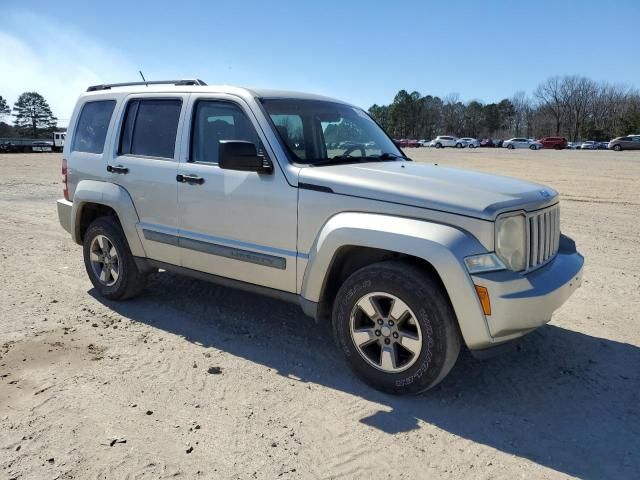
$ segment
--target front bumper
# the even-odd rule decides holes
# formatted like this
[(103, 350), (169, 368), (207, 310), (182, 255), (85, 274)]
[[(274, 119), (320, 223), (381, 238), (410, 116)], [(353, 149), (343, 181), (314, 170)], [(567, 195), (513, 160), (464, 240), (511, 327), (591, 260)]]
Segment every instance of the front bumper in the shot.
[(59, 199), (57, 202), (57, 209), (59, 221), (60, 225), (69, 233), (72, 234), (72, 228), (71, 224), (72, 212), (73, 203), (67, 200), (63, 199)]
[(584, 257), (576, 251), (575, 244), (570, 238), (562, 236), (560, 246), (560, 250), (554, 260), (537, 270), (524, 274), (508, 271), (492, 272), (472, 276), (473, 284), (488, 288), (491, 305), (491, 315), (486, 316), (489, 332), (495, 344), (515, 338), (549, 322), (554, 311), (558, 309), (573, 293), (581, 285)]

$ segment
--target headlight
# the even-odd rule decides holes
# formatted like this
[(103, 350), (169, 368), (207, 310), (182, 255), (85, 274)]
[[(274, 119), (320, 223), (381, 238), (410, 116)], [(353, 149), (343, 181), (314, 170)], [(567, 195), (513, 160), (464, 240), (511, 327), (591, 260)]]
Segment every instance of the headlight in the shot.
[(510, 270), (517, 271), (525, 269), (526, 265), (526, 227), (524, 215), (519, 214), (499, 217), (496, 222), (496, 228), (495, 249), (498, 256)]

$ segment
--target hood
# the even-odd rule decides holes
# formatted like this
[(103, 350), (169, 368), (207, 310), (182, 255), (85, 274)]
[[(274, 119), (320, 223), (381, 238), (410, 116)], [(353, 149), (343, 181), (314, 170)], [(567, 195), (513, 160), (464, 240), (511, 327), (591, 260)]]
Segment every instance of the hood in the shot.
[(330, 188), (334, 193), (389, 202), (459, 214), (487, 220), (494, 220), (497, 214), (507, 211), (520, 209), (532, 211), (557, 203), (558, 195), (556, 191), (546, 186), (513, 178), (430, 164), (402, 161), (392, 161), (315, 167), (311, 166), (300, 169), (299, 182), (321, 187)]

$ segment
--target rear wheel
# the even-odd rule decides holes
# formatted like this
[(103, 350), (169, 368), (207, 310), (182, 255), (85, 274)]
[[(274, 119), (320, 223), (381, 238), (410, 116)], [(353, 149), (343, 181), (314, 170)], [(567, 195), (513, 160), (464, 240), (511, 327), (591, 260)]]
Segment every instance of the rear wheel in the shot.
[(91, 282), (101, 295), (111, 300), (122, 300), (133, 297), (143, 290), (145, 282), (145, 274), (138, 269), (123, 232), (116, 220), (111, 217), (99, 217), (91, 223), (85, 234), (83, 242), (83, 252), (85, 267)]
[(461, 339), (454, 314), (445, 293), (437, 282), (412, 265), (401, 262), (389, 261), (369, 266), (357, 271), (348, 278), (338, 292), (333, 308), (333, 329), (336, 342), (346, 357), (353, 371), (364, 381), (376, 389), (395, 394), (415, 394), (433, 387), (442, 380), (455, 364), (461, 345)]
[(535, 145), (531, 145), (529, 148), (532, 150), (537, 150), (537, 146)]

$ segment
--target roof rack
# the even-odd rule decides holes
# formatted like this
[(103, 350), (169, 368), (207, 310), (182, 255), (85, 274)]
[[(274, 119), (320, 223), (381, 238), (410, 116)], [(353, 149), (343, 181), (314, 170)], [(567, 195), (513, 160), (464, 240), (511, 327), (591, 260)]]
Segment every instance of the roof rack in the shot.
[(207, 84), (203, 81), (199, 79), (183, 79), (181, 80), (165, 80), (153, 81), (131, 82), (108, 84), (103, 84), (91, 86), (87, 89), (87, 92), (106, 90), (110, 89), (114, 87), (133, 86), (163, 85), (190, 86), (190, 85), (197, 86), (206, 86)]

